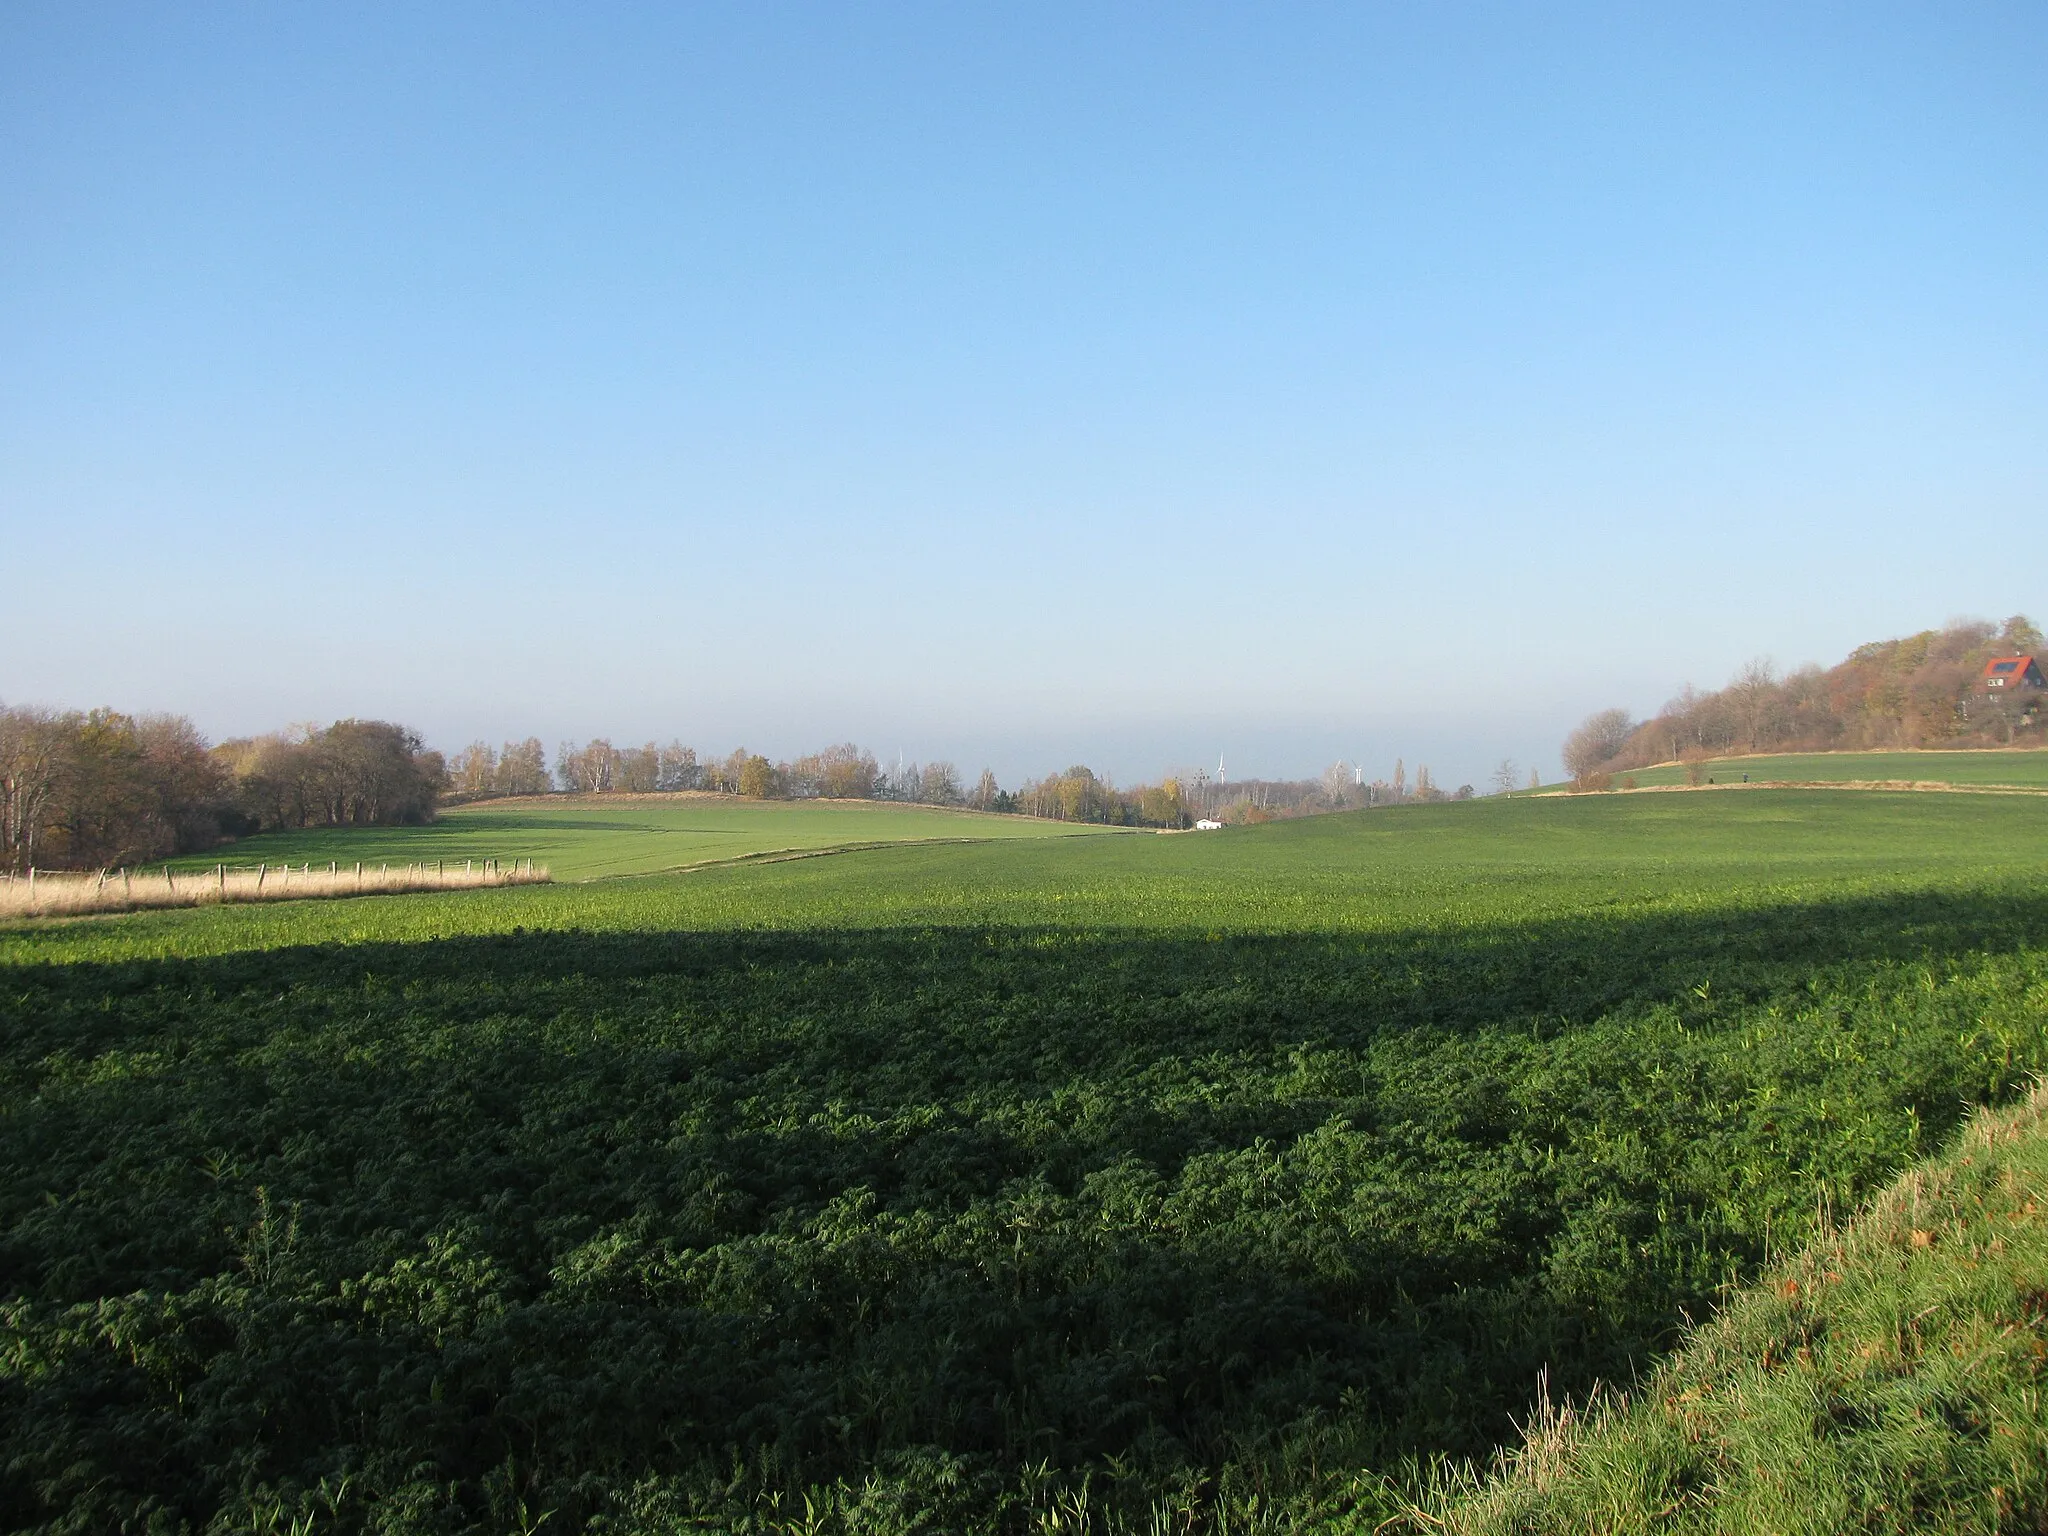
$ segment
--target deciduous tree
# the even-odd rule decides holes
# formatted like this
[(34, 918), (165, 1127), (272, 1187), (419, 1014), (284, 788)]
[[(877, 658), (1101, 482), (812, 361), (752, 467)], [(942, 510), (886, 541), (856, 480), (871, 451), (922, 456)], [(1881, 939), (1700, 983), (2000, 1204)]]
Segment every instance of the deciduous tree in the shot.
[(771, 797), (775, 791), (774, 765), (764, 756), (756, 754), (745, 757), (736, 776), (738, 793), (746, 798), (763, 799)]
[(657, 774), (657, 785), (660, 790), (672, 792), (691, 790), (700, 787), (701, 777), (696, 751), (673, 739), (670, 744), (660, 750)]
[(544, 748), (539, 738), (530, 737), (521, 742), (505, 744), (499, 756), (495, 779), (495, 792), (505, 796), (522, 796), (546, 794), (550, 787)]
[(1612, 760), (1624, 747), (1637, 726), (1627, 710), (1614, 708), (1600, 711), (1590, 716), (1566, 738), (1563, 749), (1564, 766), (1574, 779), (1584, 779)]
[(480, 798), (497, 792), (498, 754), (485, 742), (478, 739), (456, 753), (449, 763), (450, 789), (452, 794), (466, 798)]

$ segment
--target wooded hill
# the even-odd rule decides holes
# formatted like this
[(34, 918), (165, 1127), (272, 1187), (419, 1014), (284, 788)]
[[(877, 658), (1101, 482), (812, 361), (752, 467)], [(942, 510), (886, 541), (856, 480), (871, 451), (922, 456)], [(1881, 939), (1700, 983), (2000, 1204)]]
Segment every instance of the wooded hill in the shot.
[(1676, 761), (1766, 752), (2030, 746), (2044, 744), (2041, 694), (1989, 695), (1977, 686), (1987, 661), (1996, 656), (2032, 654), (2044, 647), (2043, 634), (2028, 617), (2018, 614), (2000, 623), (1965, 621), (1859, 647), (1831, 669), (1809, 664), (1782, 676), (1766, 658), (1747, 663), (1724, 689), (1703, 694), (1689, 684), (1648, 722), (1637, 722), (1624, 709), (1605, 710), (1591, 717), (1566, 739), (1565, 769), (1576, 778)]

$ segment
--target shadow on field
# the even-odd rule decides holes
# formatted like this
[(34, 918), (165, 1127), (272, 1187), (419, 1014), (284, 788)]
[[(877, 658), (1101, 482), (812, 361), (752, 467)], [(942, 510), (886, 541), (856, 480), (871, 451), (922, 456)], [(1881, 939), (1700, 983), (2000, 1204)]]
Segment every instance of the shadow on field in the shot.
[(1040, 1462), (1138, 1510), (1175, 1489), (1255, 1488), (1305, 1509), (1358, 1467), (1496, 1444), (1546, 1364), (1565, 1389), (1626, 1377), (1770, 1243), (1796, 1240), (1821, 1191), (1846, 1203), (1953, 1126), (1964, 1102), (2002, 1095), (2048, 1062), (2039, 1008), (2048, 896), (1932, 893), (1684, 915), (1625, 909), (1482, 932), (1270, 937), (1065, 929), (520, 935), (10, 970), (0, 1008), (0, 1278), (18, 1361), (0, 1381), (0, 1519), (109, 1528), (158, 1507), (198, 1525), (262, 1493), (347, 1476), (355, 1492), (509, 1529), (513, 1499), (576, 1524), (666, 1477), (674, 1499), (733, 1499), (732, 1487), (900, 1480), (951, 1529), (1022, 1521), (1010, 1499)]

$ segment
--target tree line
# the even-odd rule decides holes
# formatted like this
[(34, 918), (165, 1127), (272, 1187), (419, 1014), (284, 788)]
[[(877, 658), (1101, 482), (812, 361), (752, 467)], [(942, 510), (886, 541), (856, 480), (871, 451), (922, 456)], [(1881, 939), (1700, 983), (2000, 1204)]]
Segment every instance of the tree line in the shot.
[[(1121, 787), (1083, 764), (1005, 789), (987, 768), (970, 784), (951, 761), (884, 766), (867, 750), (846, 742), (791, 761), (773, 761), (742, 748), (723, 758), (704, 757), (678, 742), (621, 749), (601, 737), (585, 744), (563, 743), (555, 757), (554, 788), (573, 793), (647, 793), (700, 790), (762, 798), (902, 801), (1109, 825), (1186, 827), (1197, 818), (1242, 823), (1342, 810), (1473, 797), (1470, 784), (1450, 790), (1436, 784), (1427, 765), (1418, 766), (1412, 783), (1400, 762), (1392, 778), (1366, 781), (1360, 771), (1341, 760), (1315, 779), (1251, 779), (1229, 784), (1200, 773), (1170, 774), (1160, 781)], [(477, 741), (454, 758), (450, 769), (457, 794), (544, 793), (502, 787), (502, 766), (514, 749), (510, 744), (498, 752)]]
[(1005, 789), (987, 767), (970, 783), (952, 761), (902, 762), (891, 768), (854, 743), (842, 743), (792, 760), (776, 761), (742, 747), (723, 757), (700, 755), (679, 741), (622, 748), (601, 737), (585, 743), (564, 742), (557, 751), (550, 785), (537, 739), (496, 748), (474, 741), (450, 761), (451, 792), (461, 798), (544, 793), (662, 793), (697, 790), (768, 799), (856, 799), (927, 804), (1107, 825), (1187, 828), (1200, 818), (1242, 824), (1330, 811), (1473, 797), (1470, 784), (1451, 791), (1436, 785), (1427, 766), (1418, 766), (1412, 785), (1399, 762), (1392, 779), (1365, 780), (1361, 771), (1341, 761), (1314, 779), (1219, 782), (1202, 773), (1170, 774), (1159, 782), (1120, 787), (1083, 764)]
[(775, 761), (742, 747), (722, 757), (700, 754), (680, 741), (621, 747), (606, 738), (559, 744), (551, 771), (541, 741), (530, 738), (496, 748), (477, 740), (454, 755), (449, 764), (449, 798), (463, 800), (551, 793), (640, 794), (698, 791), (777, 799), (877, 799), (986, 808), (997, 792), (992, 773), (985, 772), (973, 788), (965, 787), (958, 769), (949, 762), (899, 764), (894, 770), (885, 769), (871, 753), (847, 742), (789, 761)]
[(1082, 764), (1006, 789), (986, 767), (970, 782), (951, 761), (881, 763), (872, 752), (848, 742), (782, 762), (744, 748), (705, 757), (678, 741), (619, 747), (605, 738), (560, 744), (551, 763), (540, 739), (471, 744), (446, 761), (403, 725), (352, 719), (210, 744), (184, 716), (0, 706), (0, 868), (106, 868), (211, 848), (224, 840), (269, 830), (426, 822), (440, 803), (565, 792), (590, 794), (704, 791), (764, 799), (853, 799), (926, 804), (1106, 825), (1187, 828), (1199, 820), (1246, 823), (1338, 810), (1471, 797), (1470, 785), (1449, 792), (1435, 784), (1427, 767), (1372, 781), (1342, 761), (1314, 779), (1222, 782), (1197, 771), (1122, 788)]
[(1620, 708), (1594, 713), (1566, 738), (1563, 765), (1576, 781), (1670, 761), (1703, 762), (1710, 758), (1763, 752), (1917, 748), (1984, 748), (2030, 744), (2043, 736), (2041, 696), (1987, 694), (1976, 686), (1987, 661), (1995, 656), (2038, 653), (2044, 645), (2042, 632), (2023, 614), (1997, 624), (1975, 619), (1859, 647), (1832, 669), (1810, 664), (1781, 675), (1768, 659), (1751, 660), (1722, 690), (1703, 693), (1688, 685), (1647, 722)]
[(1198, 771), (1168, 780), (1185, 798), (1194, 817), (1229, 824), (1256, 824), (1272, 820), (1342, 811), (1470, 799), (1477, 793), (1470, 783), (1451, 788), (1439, 784), (1428, 764), (1417, 764), (1411, 779), (1404, 759), (1397, 759), (1392, 777), (1366, 778), (1362, 767), (1339, 759), (1315, 778), (1291, 779), (1248, 778), (1233, 782)]
[(347, 720), (210, 745), (186, 716), (0, 706), (0, 864), (10, 870), (113, 867), (214, 846), (224, 839), (264, 830), (419, 822), (431, 819), (447, 778), (442, 759), (408, 729), (387, 722)]

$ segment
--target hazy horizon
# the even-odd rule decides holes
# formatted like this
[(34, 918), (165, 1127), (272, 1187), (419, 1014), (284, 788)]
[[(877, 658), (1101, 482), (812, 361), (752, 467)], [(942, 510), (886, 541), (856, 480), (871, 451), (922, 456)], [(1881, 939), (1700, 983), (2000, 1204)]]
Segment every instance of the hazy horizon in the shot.
[(1686, 683), (1717, 688), (1749, 657), (1833, 664), (1853, 646), (1971, 615), (2047, 614), (2024, 554), (2048, 486), (2044, 209), (2048, 16), (2039, 6), (1465, 9), (840, 11), (367, 7), (340, 12), (38, 4), (0, 14), (0, 531), (12, 570), (0, 700), (186, 712), (214, 738), (351, 715), (401, 720), (446, 750), (479, 738), (669, 740), (789, 756), (839, 740), (1015, 779), (1082, 762), (1125, 783), (1226, 757), (1232, 776), (1304, 777), (1339, 759), (1483, 786), (1501, 757), (1555, 775), (1564, 732), (1600, 707), (1652, 711)]

